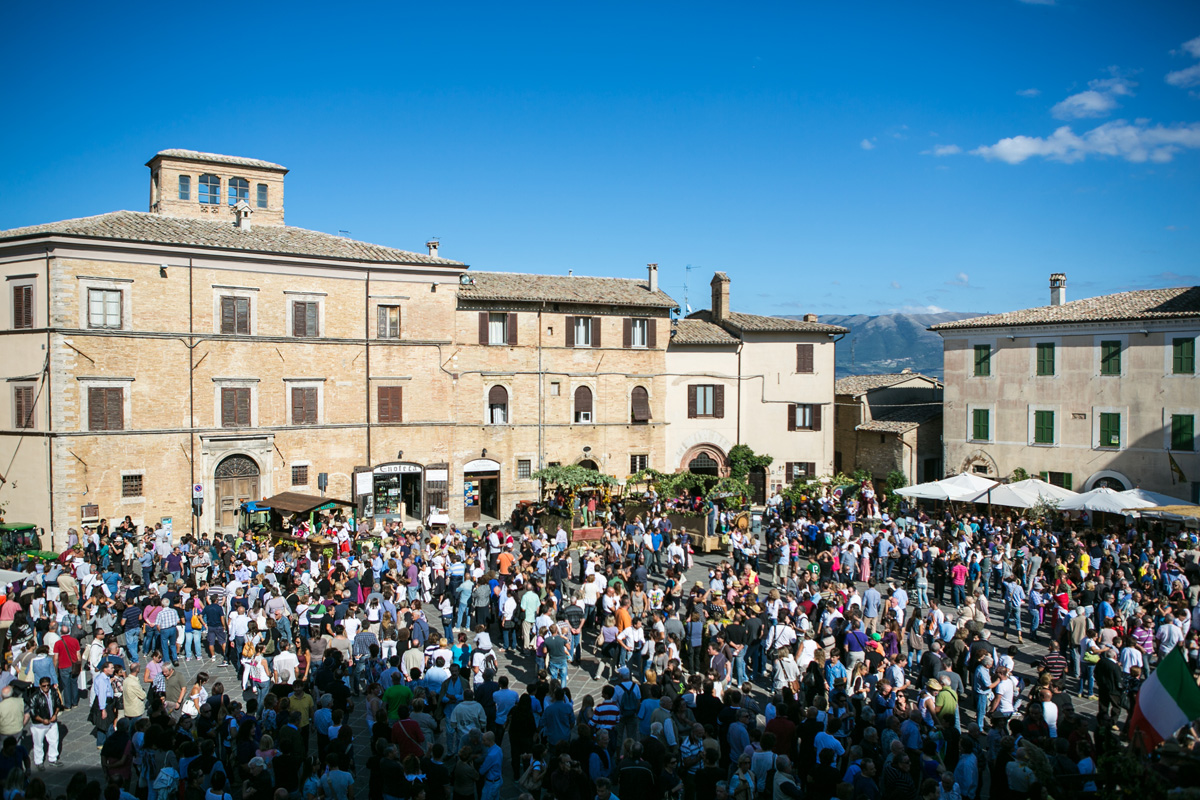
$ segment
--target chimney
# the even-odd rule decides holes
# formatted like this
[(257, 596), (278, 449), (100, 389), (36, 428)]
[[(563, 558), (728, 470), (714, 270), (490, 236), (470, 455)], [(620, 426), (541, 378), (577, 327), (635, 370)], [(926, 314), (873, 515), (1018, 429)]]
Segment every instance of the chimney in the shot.
[(648, 271), (648, 283), (649, 291), (653, 293), (658, 291), (658, 263), (647, 263)]
[(440, 244), (439, 240), (432, 239), (426, 242), (426, 245), (428, 249), (428, 255), (434, 257), (438, 257), (438, 251)]
[(1051, 295), (1050, 306), (1062, 306), (1066, 301), (1066, 278), (1065, 273), (1052, 273), (1050, 277), (1050, 291)]
[(714, 321), (722, 321), (728, 319), (730, 311), (729, 305), (730, 299), (730, 280), (724, 272), (716, 272), (711, 282), (711, 313)]
[(807, 323), (814, 323), (818, 322), (818, 317), (816, 314), (808, 313), (803, 316), (803, 321)]
[(235, 224), (239, 229), (249, 231), (251, 228), (250, 216), (253, 210), (245, 200), (239, 200), (233, 208)]

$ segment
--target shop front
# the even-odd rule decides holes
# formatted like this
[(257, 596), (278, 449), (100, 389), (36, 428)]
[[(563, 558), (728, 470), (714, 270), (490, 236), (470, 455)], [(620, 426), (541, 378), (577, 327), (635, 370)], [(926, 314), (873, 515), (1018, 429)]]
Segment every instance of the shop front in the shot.
[(500, 518), (500, 463), (484, 457), (467, 462), (463, 468), (464, 521), (469, 522), (495, 520)]
[(375, 467), (373, 471), (373, 479), (371, 511), (374, 518), (378, 520), (398, 520), (402, 522), (421, 519), (423, 512), (424, 466), (411, 462), (393, 462)]

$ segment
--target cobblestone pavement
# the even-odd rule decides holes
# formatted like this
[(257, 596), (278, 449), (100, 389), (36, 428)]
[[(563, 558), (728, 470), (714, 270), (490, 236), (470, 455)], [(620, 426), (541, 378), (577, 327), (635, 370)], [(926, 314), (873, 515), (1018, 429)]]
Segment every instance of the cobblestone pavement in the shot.
[[(70, 731), (64, 744), (59, 765), (49, 766), (42, 772), (35, 770), (33, 774), (45, 780), (51, 796), (63, 793), (72, 775), (80, 770), (103, 784), (98, 753), (86, 719), (87, 709), (82, 703), (62, 716)], [(350, 719), (355, 736), (359, 797), (366, 797), (367, 773), (364, 765), (369, 755), (369, 733), (363, 703), (357, 697)], [(180, 661), (180, 670), (189, 681), (201, 670), (210, 674), (209, 686), (216, 681), (222, 681), (227, 688), (226, 693), (235, 698), (241, 695), (235, 669), (205, 660)], [(585, 694), (598, 694), (603, 683), (594, 677), (597, 667), (595, 657), (586, 653), (582, 665), (569, 667), (568, 686), (577, 705)], [(498, 660), (503, 674), (507, 674), (516, 685), (522, 686), (535, 677), (536, 670), (532, 656), (527, 652), (498, 652)], [(1017, 657), (1019, 672), (1027, 677), (1037, 674), (1032, 665), (1047, 652), (1048, 637), (1043, 631), (1034, 641), (1026, 637)], [(689, 582), (700, 580), (707, 584), (707, 569), (723, 560), (720, 555), (696, 555), (694, 564), (686, 576)], [(1002, 611), (998, 602), (992, 599), (992, 638), (999, 648), (1007, 644), (1001, 633)], [(1075, 710), (1093, 721), (1098, 708), (1096, 701), (1074, 698)], [(516, 797), (515, 783), (508, 775), (507, 741), (504, 765), (506, 775), (504, 797)], [(1075, 679), (1069, 679), (1068, 686), (1073, 693), (1078, 693)], [(764, 584), (769, 584), (769, 570), (760, 573)], [(964, 725), (972, 714), (964, 713)]]

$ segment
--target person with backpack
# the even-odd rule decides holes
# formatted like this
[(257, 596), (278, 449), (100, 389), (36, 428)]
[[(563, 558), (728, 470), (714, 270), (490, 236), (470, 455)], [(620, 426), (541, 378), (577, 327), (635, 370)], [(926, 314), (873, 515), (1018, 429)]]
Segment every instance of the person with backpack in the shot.
[(616, 727), (618, 748), (627, 737), (639, 741), (638, 728), (639, 723), (637, 715), (640, 709), (642, 696), (640, 687), (637, 682), (631, 679), (629, 669), (624, 667), (619, 670), (619, 680), (614, 691), (614, 700), (620, 712), (620, 721)]

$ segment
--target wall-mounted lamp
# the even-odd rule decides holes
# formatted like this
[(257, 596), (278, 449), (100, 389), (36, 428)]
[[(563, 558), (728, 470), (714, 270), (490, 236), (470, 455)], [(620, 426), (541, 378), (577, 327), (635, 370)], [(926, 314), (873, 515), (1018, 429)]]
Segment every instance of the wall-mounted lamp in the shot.
[(397, 459), (399, 460), (403, 458), (404, 452), (403, 450), (399, 450), (397, 455)]
[(482, 457), (486, 457), (487, 455), (487, 450), (488, 449), (484, 448), (482, 450)]
[(168, 276), (167, 270), (169, 265), (165, 264), (160, 264), (159, 271), (160, 269), (160, 277), (165, 278)]
[(430, 287), (430, 291), (432, 292), (436, 292), (437, 290), (438, 284), (437, 282), (433, 282)]

